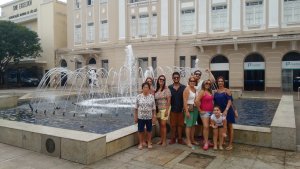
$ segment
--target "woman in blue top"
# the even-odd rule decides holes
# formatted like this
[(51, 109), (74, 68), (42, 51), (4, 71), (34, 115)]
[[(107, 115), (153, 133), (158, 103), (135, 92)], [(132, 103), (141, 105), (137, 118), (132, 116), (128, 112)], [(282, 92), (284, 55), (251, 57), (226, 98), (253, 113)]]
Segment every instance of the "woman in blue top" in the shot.
[(227, 128), (229, 139), (229, 144), (226, 148), (226, 150), (230, 150), (234, 147), (232, 146), (233, 138), (233, 125), (231, 124), (235, 123), (235, 120), (234, 111), (232, 108), (232, 98), (231, 93), (229, 89), (225, 88), (224, 83), (224, 78), (222, 77), (218, 77), (217, 81), (218, 87), (217, 91), (214, 95), (214, 101), (215, 105), (221, 106), (220, 107), (223, 115), (226, 116), (227, 124)]

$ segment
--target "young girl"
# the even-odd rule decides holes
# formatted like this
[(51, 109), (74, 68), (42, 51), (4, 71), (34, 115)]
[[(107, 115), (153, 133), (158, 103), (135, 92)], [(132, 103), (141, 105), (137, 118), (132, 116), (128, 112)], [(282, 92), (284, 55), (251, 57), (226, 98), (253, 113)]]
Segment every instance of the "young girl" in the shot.
[(223, 145), (222, 147), (224, 137), (226, 137), (226, 117), (222, 115), (221, 110), (219, 106), (215, 106), (214, 105), (213, 114), (211, 117), (211, 125), (213, 129), (213, 136), (214, 146), (214, 150), (217, 150), (218, 137), (219, 135), (219, 149), (222, 150), (223, 150)]

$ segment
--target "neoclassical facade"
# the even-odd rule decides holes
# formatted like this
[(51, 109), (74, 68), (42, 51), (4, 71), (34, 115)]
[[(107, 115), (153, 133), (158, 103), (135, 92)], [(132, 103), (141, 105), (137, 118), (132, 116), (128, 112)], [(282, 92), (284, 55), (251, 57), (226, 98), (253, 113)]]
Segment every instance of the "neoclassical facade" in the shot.
[(245, 90), (261, 90), (265, 91), (276, 90), (290, 91), (299, 89), (300, 80), (300, 0), (68, 0), (67, 4), (68, 24), (68, 48), (60, 50), (56, 64), (66, 66), (72, 69), (76, 69), (86, 65), (92, 64), (97, 67), (107, 69), (120, 67), (125, 61), (125, 45), (132, 44), (134, 55), (138, 58), (140, 66), (144, 69), (148, 66), (156, 67), (163, 66), (195, 67), (196, 59), (199, 59), (200, 67), (205, 68), (210, 68), (215, 76), (225, 76), (227, 85), (231, 88), (239, 88)]
[(10, 68), (14, 70), (21, 69), (30, 69), (36, 72), (40, 77), (51, 68), (55, 67), (55, 56), (57, 52), (57, 49), (67, 47), (67, 7), (66, 3), (62, 2), (58, 0), (14, 0), (10, 2), (2, 5), (1, 4), (2, 13), (0, 17), (0, 20), (8, 20), (22, 25), (33, 31), (37, 32), (38, 35), (41, 40), (41, 44), (43, 51), (41, 54), (41, 57), (34, 59), (30, 59), (26, 58), (22, 60), (16, 68), (13, 64)]

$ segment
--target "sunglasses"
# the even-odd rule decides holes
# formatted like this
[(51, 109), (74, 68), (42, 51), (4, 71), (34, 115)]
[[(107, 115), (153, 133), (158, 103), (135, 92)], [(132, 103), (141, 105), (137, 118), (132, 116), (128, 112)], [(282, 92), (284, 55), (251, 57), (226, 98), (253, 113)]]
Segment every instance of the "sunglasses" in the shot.
[(173, 77), (173, 79), (179, 79), (181, 77)]
[(190, 81), (188, 82), (197, 82), (192, 80)]
[(158, 79), (161, 81), (165, 81), (165, 79)]
[(199, 73), (194, 74), (197, 76), (201, 76), (201, 74)]

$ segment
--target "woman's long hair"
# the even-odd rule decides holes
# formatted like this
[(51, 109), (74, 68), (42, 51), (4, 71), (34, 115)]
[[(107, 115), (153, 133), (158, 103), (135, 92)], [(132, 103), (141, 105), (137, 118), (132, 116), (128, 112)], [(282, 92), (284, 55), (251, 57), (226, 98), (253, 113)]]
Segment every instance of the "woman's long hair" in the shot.
[(157, 80), (156, 86), (156, 90), (155, 93), (158, 92), (159, 88), (160, 88), (159, 79), (162, 77), (164, 77), (165, 80), (161, 90), (162, 92), (165, 88), (166, 84), (166, 77), (164, 75), (160, 75)]
[(212, 88), (211, 90), (212, 84), (211, 80), (207, 79), (209, 80), (205, 80), (202, 84), (201, 88), (204, 92), (205, 90), (205, 84), (208, 82), (210, 82), (210, 88), (207, 90), (211, 93), (209, 94), (212, 94)]

